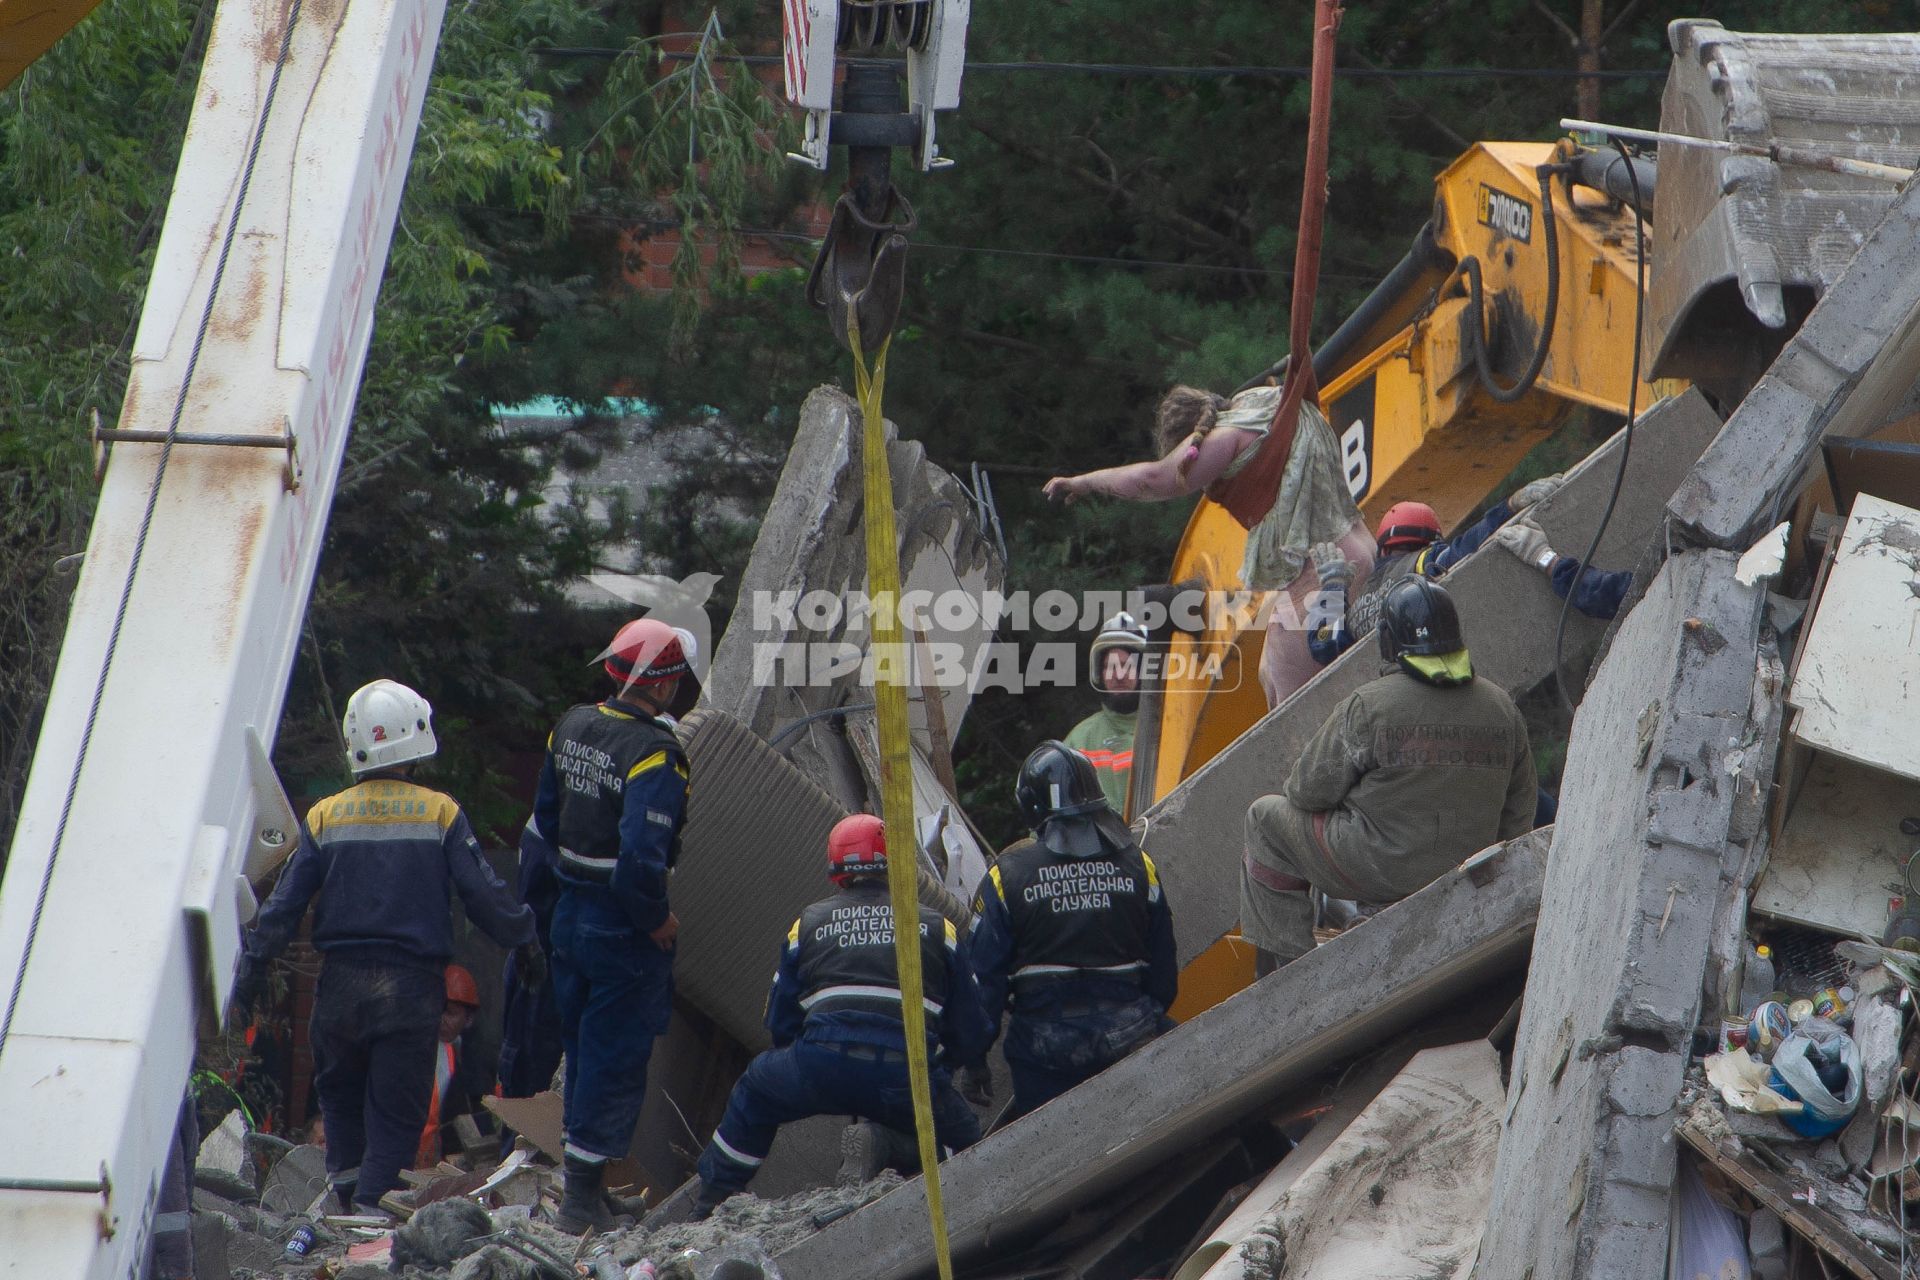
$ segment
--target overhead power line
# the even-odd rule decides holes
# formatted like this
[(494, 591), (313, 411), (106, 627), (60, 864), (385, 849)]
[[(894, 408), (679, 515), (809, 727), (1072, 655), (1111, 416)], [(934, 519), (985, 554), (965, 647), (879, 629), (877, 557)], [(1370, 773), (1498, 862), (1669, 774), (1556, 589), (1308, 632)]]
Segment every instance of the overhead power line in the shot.
[[(1166, 79), (1308, 79), (1311, 69), (1306, 66), (1209, 66), (1042, 61), (966, 63), (968, 73), (1031, 73), (1076, 74), (1121, 78)], [(1423, 79), (1600, 79), (1607, 80), (1664, 79), (1667, 68), (1581, 70), (1555, 67), (1513, 68), (1450, 66), (1415, 68), (1336, 67), (1334, 75), (1344, 79), (1418, 80)], [(618, 47), (547, 47), (534, 51), (543, 57), (569, 59), (615, 59), (628, 51)], [(754, 66), (779, 65), (781, 55), (722, 55), (712, 60)], [(886, 59), (843, 59), (849, 65), (893, 66), (904, 69), (904, 62)], [(663, 51), (660, 56), (667, 61), (692, 61), (696, 55), (691, 51)]]
[[(974, 254), (987, 256), (1057, 261), (1140, 270), (1165, 270), (1261, 277), (1288, 277), (1291, 270), (1029, 250), (998, 246), (960, 244), (914, 239), (909, 249)], [(629, 217), (603, 213), (581, 212), (569, 215), (574, 221), (600, 223), (653, 232), (682, 230), (682, 224), (672, 220)], [(771, 228), (743, 227), (735, 229), (739, 237), (818, 246), (820, 236)], [(1322, 271), (1321, 279), (1371, 285), (1378, 282), (1379, 276)], [(494, 212), (513, 213), (518, 211), (502, 208), (490, 208)]]

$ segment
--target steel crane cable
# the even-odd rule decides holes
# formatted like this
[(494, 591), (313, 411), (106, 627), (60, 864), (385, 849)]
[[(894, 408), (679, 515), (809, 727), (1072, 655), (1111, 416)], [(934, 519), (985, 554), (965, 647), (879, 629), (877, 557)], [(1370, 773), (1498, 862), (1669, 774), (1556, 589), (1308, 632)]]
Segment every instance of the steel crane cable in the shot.
[(220, 246), (218, 258), (150, 488), (91, 699), (89, 710), (38, 890), (19, 968), (15, 974), (0, 1031), (0, 1055), (4, 1054), (23, 989), (24, 980), (44, 914), (53, 874), (59, 859), (111, 669), (177, 435), (222, 284), (283, 71), (290, 56), (291, 39), (303, 6), (303, 0), (291, 0), (275, 64), (256, 120), (241, 179)]
[(1562, 658), (1566, 622), (1582, 578), (1587, 571), (1609, 524), (1623, 487), (1633, 442), (1638, 389), (1641, 380), (1642, 342), (1644, 318), (1646, 258), (1645, 221), (1640, 212), (1643, 206), (1638, 174), (1622, 140), (1616, 136), (1610, 140), (1624, 161), (1632, 191), (1632, 208), (1636, 229), (1636, 298), (1631, 373), (1627, 401), (1625, 436), (1618, 465), (1606, 506), (1585, 553), (1578, 560), (1558, 617), (1553, 650), (1553, 667), (1556, 689), (1564, 709), (1571, 715), (1575, 709), (1566, 686)]
[(1466, 280), (1470, 302), (1468, 332), (1469, 340), (1480, 383), (1493, 399), (1501, 403), (1514, 403), (1531, 391), (1544, 366), (1556, 323), (1560, 281), (1557, 238), (1551, 184), (1552, 175), (1562, 166), (1540, 165), (1536, 171), (1542, 204), (1547, 271), (1545, 314), (1532, 358), (1518, 381), (1510, 387), (1499, 386), (1491, 367), (1484, 317), (1481, 267), (1478, 259), (1470, 254), (1461, 261), (1460, 271)]

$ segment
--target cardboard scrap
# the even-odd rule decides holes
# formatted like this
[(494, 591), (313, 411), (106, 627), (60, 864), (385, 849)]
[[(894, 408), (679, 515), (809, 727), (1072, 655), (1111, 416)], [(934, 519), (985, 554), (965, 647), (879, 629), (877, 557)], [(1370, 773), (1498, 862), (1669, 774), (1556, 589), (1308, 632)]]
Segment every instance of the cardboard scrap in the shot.
[[(548, 1091), (526, 1098), (485, 1097), (482, 1104), (503, 1123), (525, 1138), (558, 1166), (564, 1160), (563, 1100), (558, 1092)], [(639, 1185), (646, 1182), (646, 1174), (630, 1157), (610, 1162), (605, 1185), (612, 1187)]]
[(1769, 1115), (1800, 1112), (1805, 1109), (1802, 1101), (1785, 1099), (1768, 1086), (1770, 1067), (1766, 1063), (1753, 1058), (1743, 1048), (1708, 1056), (1704, 1063), (1708, 1082), (1716, 1089), (1728, 1106), (1751, 1114)]

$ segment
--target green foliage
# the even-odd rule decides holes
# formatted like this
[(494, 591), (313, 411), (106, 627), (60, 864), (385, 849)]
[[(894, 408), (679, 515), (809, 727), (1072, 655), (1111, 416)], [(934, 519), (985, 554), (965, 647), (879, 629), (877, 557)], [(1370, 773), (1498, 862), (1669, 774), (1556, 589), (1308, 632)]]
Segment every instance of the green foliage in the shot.
[[(730, 0), (696, 32), (666, 32), (663, 4), (483, 0), (450, 8), (382, 294), (367, 373), (280, 741), (280, 762), (303, 790), (340, 780), (334, 725), (347, 692), (378, 674), (412, 681), (437, 702), (446, 749), (438, 773), (485, 823), (510, 830), (524, 811), (527, 763), (556, 707), (588, 693), (603, 622), (569, 605), (556, 585), (602, 560), (609, 537), (638, 535), (659, 572), (722, 571), (721, 608), (738, 582), (753, 531), (727, 511), (764, 505), (806, 391), (849, 370), (800, 290), (810, 251), (797, 216), (839, 183), (780, 160), (797, 124), (728, 53), (777, 51), (778, 7)], [(888, 413), (950, 469), (980, 461), (994, 475), (1013, 553), (1012, 587), (1114, 588), (1162, 579), (1188, 506), (1048, 508), (1037, 492), (1044, 477), (1143, 455), (1153, 399), (1175, 380), (1228, 389), (1281, 355), (1287, 327), (1308, 86), (1300, 78), (975, 71), (940, 134), (951, 171), (895, 174), (921, 215), (888, 383)], [(111, 0), (0, 97), (0, 762), (0, 841), (8, 831), (62, 626), (68, 578), (53, 563), (84, 548), (92, 497), (86, 423), (117, 416), (130, 343), (212, 9), (211, 0)], [(1342, 79), (1335, 94), (1330, 210), (1315, 334), (1323, 339), (1398, 258), (1429, 211), (1433, 176), (1474, 139), (1550, 138), (1576, 98), (1572, 79)], [(1194, 0), (1175, 15), (1155, 0), (976, 8), (970, 60), (1295, 67), (1308, 62), (1310, 5)], [(1570, 67), (1573, 55), (1548, 10), (1577, 28), (1576, 0), (1349, 5), (1339, 41), (1344, 68)], [(957, 764), (977, 815), (996, 839), (1012, 835), (1004, 795), (1026, 748), (1093, 709), (1089, 694), (1061, 691), (977, 702)], [(601, 504), (551, 481), (557, 459), (577, 467), (612, 445), (688, 433), (702, 442), (686, 484)], [(1729, 0), (1716, 14), (1729, 28), (1821, 31), (1911, 28), (1911, 7), (1884, 0)], [(644, 398), (656, 412), (637, 428), (591, 417), (558, 432), (501, 432), (488, 409), (538, 396)], [(1641, 8), (1610, 0), (1604, 66), (1661, 67), (1674, 4)], [(672, 298), (629, 289), (635, 243), (663, 229), (680, 233)], [(1655, 79), (1606, 82), (1601, 115), (1651, 125), (1661, 87)], [(745, 240), (762, 230), (792, 253), (790, 268), (741, 278)], [(622, 50), (611, 62), (542, 52), (594, 44)]]
[(93, 414), (111, 425), (117, 416), (135, 317), (127, 302), (141, 293), (193, 89), (192, 70), (212, 7), (185, 0), (110, 0), (97, 14), (0, 94), (0, 259), (7, 263), (0, 295), (0, 858), (10, 836), (57, 654), (75, 567), (55, 562), (84, 550), (94, 493), (87, 430)]

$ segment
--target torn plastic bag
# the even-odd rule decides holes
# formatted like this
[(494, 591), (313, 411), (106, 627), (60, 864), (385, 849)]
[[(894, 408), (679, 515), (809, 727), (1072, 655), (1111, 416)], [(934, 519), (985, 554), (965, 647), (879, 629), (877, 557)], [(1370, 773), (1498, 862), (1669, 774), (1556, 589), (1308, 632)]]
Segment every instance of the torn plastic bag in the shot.
[(1805, 1103), (1805, 1111), (1782, 1117), (1793, 1130), (1807, 1137), (1823, 1137), (1843, 1127), (1858, 1108), (1862, 1089), (1862, 1071), (1859, 1047), (1843, 1029), (1827, 1019), (1810, 1017), (1802, 1021), (1779, 1047), (1773, 1058), (1773, 1087)]
[(1669, 1273), (1676, 1280), (1751, 1280), (1750, 1261), (1741, 1217), (1712, 1198), (1692, 1158), (1680, 1161), (1677, 1196), (1673, 1204), (1676, 1218), (1672, 1266)]

